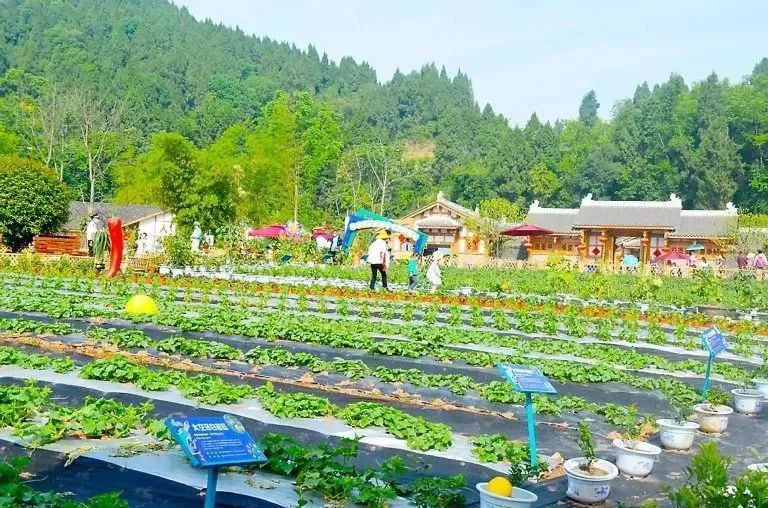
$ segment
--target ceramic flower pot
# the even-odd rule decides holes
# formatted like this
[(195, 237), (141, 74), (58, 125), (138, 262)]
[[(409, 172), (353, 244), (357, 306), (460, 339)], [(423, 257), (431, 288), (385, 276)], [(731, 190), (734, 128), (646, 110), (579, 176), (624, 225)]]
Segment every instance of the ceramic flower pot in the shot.
[(169, 275), (171, 272), (171, 268), (167, 265), (160, 265), (158, 268), (160, 276), (161, 275)]
[(754, 389), (745, 389), (740, 388), (731, 390), (731, 393), (734, 399), (734, 406), (736, 411), (741, 414), (752, 415), (758, 414), (762, 409), (764, 399), (764, 395), (761, 391)]
[(733, 413), (733, 409), (727, 406), (702, 403), (694, 406), (694, 408), (701, 431), (710, 434), (720, 434), (726, 430), (728, 423), (728, 416)]
[(748, 470), (752, 471), (756, 471), (764, 473), (768, 473), (768, 463), (754, 463), (756, 464), (751, 464), (747, 466)]
[(660, 439), (663, 447), (667, 449), (676, 450), (688, 450), (692, 446), (696, 432), (700, 427), (698, 423), (692, 422), (678, 422), (671, 419), (659, 419), (656, 421), (660, 430)]
[(657, 446), (640, 441), (632, 441), (632, 442), (617, 439), (612, 442), (616, 450), (617, 458), (616, 465), (621, 473), (633, 477), (645, 477), (650, 474), (654, 463), (655, 457), (661, 453), (661, 449)]
[(618, 469), (614, 464), (602, 459), (598, 459), (594, 462), (592, 471), (586, 471), (580, 467), (587, 463), (584, 457), (566, 460), (563, 465), (568, 480), (567, 497), (578, 502), (588, 504), (595, 504), (604, 502), (609, 497), (611, 481), (618, 476)]
[(755, 389), (763, 393), (765, 400), (768, 400), (768, 379), (763, 379), (757, 378), (753, 380), (755, 387)]
[(476, 484), (476, 488), (480, 495), (480, 508), (530, 508), (538, 499), (537, 495), (524, 489), (517, 487), (513, 488), (512, 497), (505, 497), (494, 494), (487, 491), (487, 482)]

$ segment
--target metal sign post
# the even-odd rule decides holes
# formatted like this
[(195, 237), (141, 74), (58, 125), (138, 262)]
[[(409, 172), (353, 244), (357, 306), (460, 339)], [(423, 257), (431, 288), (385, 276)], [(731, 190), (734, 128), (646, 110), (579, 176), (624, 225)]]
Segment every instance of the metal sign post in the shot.
[(208, 469), (207, 485), (206, 490), (206, 494), (204, 508), (215, 508), (216, 504), (216, 493), (217, 483), (219, 468), (215, 467)]
[(183, 415), (168, 416), (164, 422), (172, 436), (188, 457), (193, 467), (207, 469), (207, 484), (204, 508), (215, 508), (217, 479), (220, 467), (264, 463), (267, 459), (262, 450), (257, 446), (240, 421), (232, 415), (227, 414), (219, 417), (187, 417)]
[(533, 393), (553, 394), (557, 393), (555, 389), (548, 380), (538, 369), (529, 366), (498, 364), (497, 368), (500, 372), (512, 385), (515, 390), (525, 394), (525, 403), (530, 455), (530, 463), (532, 467), (536, 465), (537, 461), (537, 450), (535, 432), (535, 414), (532, 396)]
[(702, 341), (702, 346), (709, 352), (705, 377), (702, 388), (701, 400), (705, 403), (710, 385), (711, 372), (714, 359), (726, 349), (728, 344), (723, 335), (717, 327), (712, 326), (703, 332), (700, 337)]

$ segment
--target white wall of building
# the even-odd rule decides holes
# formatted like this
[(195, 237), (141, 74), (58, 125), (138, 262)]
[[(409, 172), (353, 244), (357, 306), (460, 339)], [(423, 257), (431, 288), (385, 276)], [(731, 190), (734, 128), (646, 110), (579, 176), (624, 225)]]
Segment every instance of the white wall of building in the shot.
[(141, 233), (146, 233), (147, 237), (146, 252), (160, 251), (162, 247), (160, 242), (163, 237), (171, 235), (175, 233), (175, 226), (173, 223), (174, 215), (170, 212), (165, 212), (141, 220), (138, 224), (137, 240), (141, 238)]

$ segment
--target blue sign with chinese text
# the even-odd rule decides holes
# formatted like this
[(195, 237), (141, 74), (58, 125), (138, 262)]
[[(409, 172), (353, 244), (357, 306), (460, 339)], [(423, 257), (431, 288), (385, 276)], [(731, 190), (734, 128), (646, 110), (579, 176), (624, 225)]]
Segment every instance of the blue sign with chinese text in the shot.
[(203, 468), (214, 468), (226, 466), (262, 463), (267, 461), (263, 451), (257, 446), (240, 421), (232, 415), (227, 414), (219, 417), (187, 417), (183, 415), (176, 415), (166, 418), (164, 423), (176, 441), (185, 452), (193, 466)]
[(718, 328), (713, 326), (704, 331), (701, 336), (703, 346), (709, 351), (710, 356), (715, 357), (727, 349), (728, 344), (723, 335)]
[(557, 393), (555, 389), (549, 381), (538, 369), (529, 366), (500, 364), (496, 367), (501, 373), (513, 386), (517, 391), (525, 393), (538, 393), (553, 394)]

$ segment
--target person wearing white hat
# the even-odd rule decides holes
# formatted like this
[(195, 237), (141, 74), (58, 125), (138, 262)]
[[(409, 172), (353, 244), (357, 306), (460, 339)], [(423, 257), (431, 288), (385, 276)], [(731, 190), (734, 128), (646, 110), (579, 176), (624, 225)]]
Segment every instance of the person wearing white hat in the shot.
[(389, 234), (383, 230), (378, 233), (376, 238), (370, 245), (368, 250), (367, 261), (370, 265), (371, 269), (371, 274), (370, 289), (374, 291), (377, 278), (377, 274), (381, 274), (382, 287), (387, 291), (387, 279), (388, 255), (388, 246), (386, 241), (389, 237)]

